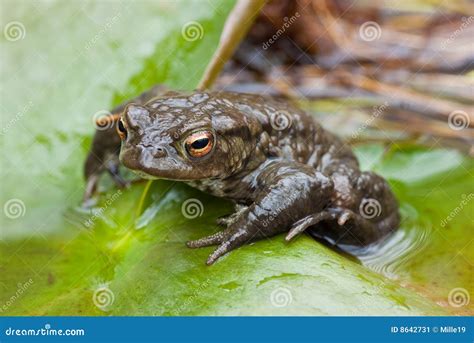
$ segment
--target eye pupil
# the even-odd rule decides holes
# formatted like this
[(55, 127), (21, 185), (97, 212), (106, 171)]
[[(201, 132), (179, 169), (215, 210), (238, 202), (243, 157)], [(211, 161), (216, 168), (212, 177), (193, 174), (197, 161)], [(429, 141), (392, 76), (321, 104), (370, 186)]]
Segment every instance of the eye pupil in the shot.
[(202, 149), (206, 147), (209, 143), (209, 138), (202, 138), (194, 141), (191, 145), (192, 148), (195, 149)]
[(123, 124), (122, 120), (119, 120), (118, 127), (121, 132), (124, 133), (126, 132), (125, 128)]
[(214, 138), (211, 132), (207, 131), (201, 131), (192, 134), (187, 138), (185, 142), (185, 146), (187, 153), (190, 157), (197, 158), (205, 156), (211, 152), (214, 144)]
[(127, 137), (127, 131), (123, 123), (122, 119), (121, 118), (118, 122), (117, 126), (117, 130), (121, 138), (124, 139)]

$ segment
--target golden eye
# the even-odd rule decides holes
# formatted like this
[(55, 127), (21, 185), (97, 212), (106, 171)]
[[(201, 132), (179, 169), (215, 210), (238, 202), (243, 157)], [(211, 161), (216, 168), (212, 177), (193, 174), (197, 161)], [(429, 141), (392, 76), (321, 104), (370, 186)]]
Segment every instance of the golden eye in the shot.
[(185, 143), (185, 147), (188, 154), (192, 157), (198, 158), (206, 155), (212, 150), (214, 143), (214, 137), (212, 133), (208, 131), (197, 132), (192, 134), (186, 139)]
[(120, 118), (116, 127), (117, 128), (117, 132), (121, 139), (123, 140), (127, 138), (127, 131), (124, 124), (122, 120), (122, 118)]

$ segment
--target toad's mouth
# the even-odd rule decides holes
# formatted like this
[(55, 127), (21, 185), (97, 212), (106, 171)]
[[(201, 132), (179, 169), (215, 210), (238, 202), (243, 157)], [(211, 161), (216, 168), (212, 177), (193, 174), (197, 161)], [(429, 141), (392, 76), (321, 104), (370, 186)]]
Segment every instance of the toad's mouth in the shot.
[(149, 180), (156, 180), (160, 179), (160, 178), (146, 173), (141, 170), (135, 170), (131, 169), (132, 172), (141, 178)]

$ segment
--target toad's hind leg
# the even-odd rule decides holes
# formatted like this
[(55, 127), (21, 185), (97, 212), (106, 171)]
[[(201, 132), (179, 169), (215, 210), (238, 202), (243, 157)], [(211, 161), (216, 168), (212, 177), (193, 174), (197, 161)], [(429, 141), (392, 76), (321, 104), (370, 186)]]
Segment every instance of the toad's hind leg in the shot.
[(329, 220), (335, 220), (339, 226), (345, 225), (349, 220), (357, 216), (351, 211), (346, 209), (332, 208), (328, 208), (320, 212), (310, 215), (301, 219), (293, 224), (285, 239), (286, 241), (290, 241), (296, 236), (302, 233), (309, 228), (318, 224), (321, 222)]
[(295, 223), (294, 223), (292, 227), (288, 233), (285, 238), (286, 241), (290, 241), (296, 236), (304, 232), (308, 228), (319, 223), (320, 222), (326, 219), (332, 218), (328, 212), (321, 212), (316, 214), (310, 215), (301, 219)]
[(340, 246), (345, 246), (362, 247), (375, 242), (385, 236), (391, 231), (397, 227), (392, 224), (398, 220), (398, 213), (394, 212), (381, 221), (373, 222), (350, 210), (338, 208), (327, 209), (333, 212), (314, 225), (309, 225), (303, 228), (297, 228), (300, 230), (289, 238), (291, 239), (300, 232), (305, 231), (311, 236), (318, 240), (322, 239), (329, 242), (333, 245)]
[[(310, 235), (316, 238), (322, 238), (336, 245), (341, 245), (361, 247), (375, 242), (386, 236), (398, 228), (400, 220), (397, 201), (388, 184), (383, 178), (372, 172), (362, 172), (353, 180), (349, 201), (345, 203), (346, 207), (334, 205), (327, 209), (333, 216), (329, 216), (320, 221), (318, 226), (317, 224), (307, 228)], [(338, 205), (344, 205), (344, 201), (342, 203)]]

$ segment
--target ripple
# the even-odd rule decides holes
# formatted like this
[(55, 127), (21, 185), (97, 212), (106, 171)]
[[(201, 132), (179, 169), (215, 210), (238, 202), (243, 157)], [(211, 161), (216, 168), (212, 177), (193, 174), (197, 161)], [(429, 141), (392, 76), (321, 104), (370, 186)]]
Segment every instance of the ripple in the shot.
[(429, 243), (429, 239), (432, 231), (432, 223), (426, 220), (421, 220), (414, 209), (406, 207), (402, 209), (403, 226), (384, 240), (354, 252), (355, 254), (364, 265), (375, 271), (393, 279), (397, 279), (400, 275), (405, 274), (409, 268), (406, 267), (414, 261), (416, 256), (423, 252), (425, 248)]

